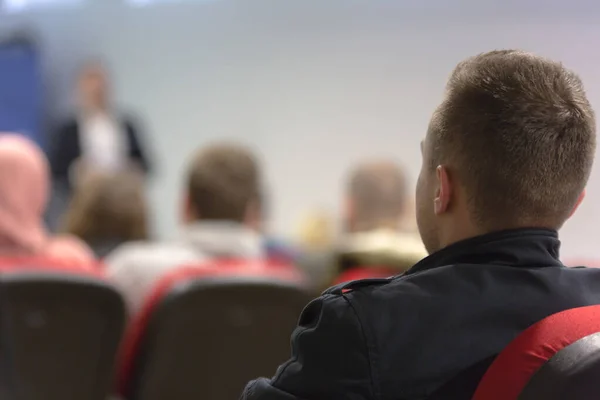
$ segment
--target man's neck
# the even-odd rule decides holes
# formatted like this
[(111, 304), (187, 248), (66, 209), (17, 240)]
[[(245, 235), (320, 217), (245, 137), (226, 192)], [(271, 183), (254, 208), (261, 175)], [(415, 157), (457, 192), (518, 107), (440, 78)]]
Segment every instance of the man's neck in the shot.
[(468, 221), (451, 221), (453, 222), (445, 226), (446, 229), (442, 228), (440, 231), (440, 239), (439, 248), (441, 249), (461, 241), (489, 233), (494, 230), (483, 229)]
[(95, 117), (101, 115), (105, 115), (109, 114), (108, 109), (107, 107), (100, 105), (101, 106), (95, 105), (91, 106), (86, 106), (82, 107), (82, 112), (84, 116), (89, 117)]

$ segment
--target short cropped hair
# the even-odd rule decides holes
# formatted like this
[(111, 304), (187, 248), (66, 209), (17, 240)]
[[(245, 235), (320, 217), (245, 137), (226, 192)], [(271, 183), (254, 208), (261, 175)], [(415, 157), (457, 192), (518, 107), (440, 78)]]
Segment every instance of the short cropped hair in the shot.
[(406, 206), (406, 177), (401, 167), (392, 162), (383, 161), (360, 164), (351, 174), (348, 185), (348, 194), (353, 206), (353, 223), (357, 229), (364, 230), (380, 228), (391, 223), (399, 224), (399, 219)]
[(467, 194), (471, 213), (480, 225), (491, 228), (532, 225), (558, 229), (569, 216), (589, 177), (595, 152), (595, 116), (579, 77), (558, 62), (517, 50), (504, 50), (484, 53), (463, 61), (456, 67), (449, 80), (445, 99), (433, 116), (428, 132), (432, 145), (432, 168), (449, 161), (454, 166)]
[(120, 240), (125, 241), (146, 240), (149, 236), (148, 209), (143, 186), (143, 178), (135, 172), (127, 172), (116, 174), (89, 174), (75, 187), (75, 191), (65, 217), (65, 231), (78, 237), (89, 243), (107, 240)]
[(242, 145), (227, 143), (217, 143), (202, 149), (195, 155), (190, 167), (188, 177), (188, 188), (191, 204), (202, 220), (228, 220), (238, 222), (244, 222), (248, 209), (251, 204), (258, 206), (261, 199), (261, 175), (258, 161), (253, 153)]

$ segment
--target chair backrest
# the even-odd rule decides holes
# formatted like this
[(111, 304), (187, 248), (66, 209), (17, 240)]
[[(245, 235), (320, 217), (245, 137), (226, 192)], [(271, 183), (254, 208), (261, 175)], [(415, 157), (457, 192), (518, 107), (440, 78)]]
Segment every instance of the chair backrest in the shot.
[(598, 380), (600, 376), (600, 333), (595, 333), (579, 340), (559, 351), (545, 364), (537, 371), (522, 392), (519, 398), (523, 400), (546, 399), (552, 400), (556, 399), (593, 400), (600, 398), (600, 386)]
[(111, 391), (114, 374), (115, 358), (125, 323), (125, 308), (122, 298), (116, 290), (92, 273), (71, 273), (41, 265), (37, 268), (30, 264), (27, 269), (12, 268), (3, 263), (0, 272), (0, 398), (26, 400), (60, 400), (69, 399), (92, 400), (105, 400)]
[(211, 269), (191, 267), (180, 269), (162, 280), (144, 309), (132, 325), (123, 349), (123, 362), (120, 374), (120, 393), (129, 400), (141, 399), (148, 400), (171, 398), (181, 400), (204, 398), (230, 400), (238, 397), (247, 381), (257, 376), (270, 375), (290, 354), (289, 338), (303, 307), (312, 299), (287, 271), (272, 270), (262, 274), (257, 274), (258, 269), (244, 268), (238, 263), (238, 268)]
[(583, 400), (600, 398), (600, 385), (597, 380), (600, 375), (600, 306), (589, 306), (567, 310), (548, 317), (525, 330), (501, 352), (483, 377), (472, 400), (533, 400), (537, 399), (552, 400), (564, 399)]
[(52, 258), (48, 258), (36, 256), (13, 256), (9, 257), (0, 257), (0, 273), (9, 272), (28, 272), (26, 271), (61, 273), (99, 279), (102, 281), (106, 278), (103, 271), (104, 267), (100, 262), (93, 260), (83, 264), (78, 260)]

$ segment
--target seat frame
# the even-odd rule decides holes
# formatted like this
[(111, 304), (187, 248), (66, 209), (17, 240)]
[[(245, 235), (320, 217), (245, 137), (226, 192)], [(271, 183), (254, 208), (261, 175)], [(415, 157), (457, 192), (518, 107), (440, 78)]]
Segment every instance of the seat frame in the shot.
[(552, 315), (533, 325), (516, 337), (498, 356), (484, 375), (474, 395), (473, 400), (517, 400), (538, 371), (542, 370), (545, 364), (562, 350), (582, 339), (600, 332), (600, 305), (593, 305), (566, 310)]

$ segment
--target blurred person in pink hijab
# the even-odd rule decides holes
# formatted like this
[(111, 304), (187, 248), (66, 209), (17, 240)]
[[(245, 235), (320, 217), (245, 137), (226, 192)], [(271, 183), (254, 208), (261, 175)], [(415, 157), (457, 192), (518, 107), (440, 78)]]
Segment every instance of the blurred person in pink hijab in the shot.
[(50, 237), (44, 226), (43, 217), (49, 196), (50, 180), (50, 172), (47, 160), (40, 148), (34, 143), (25, 137), (9, 133), (0, 133), (0, 257), (31, 256), (38, 256), (80, 263), (84, 265), (91, 265), (94, 260), (92, 251), (82, 242), (75, 238), (66, 236), (58, 237)]

